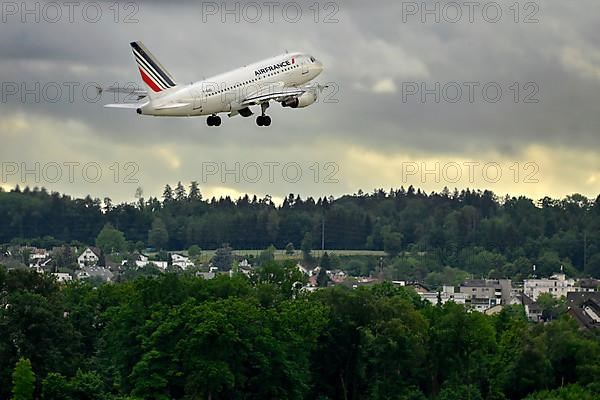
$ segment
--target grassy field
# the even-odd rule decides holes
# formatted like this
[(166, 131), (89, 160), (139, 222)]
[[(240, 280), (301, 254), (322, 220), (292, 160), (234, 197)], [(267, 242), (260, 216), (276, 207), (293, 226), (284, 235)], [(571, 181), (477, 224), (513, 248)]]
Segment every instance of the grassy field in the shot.
[[(354, 250), (325, 250), (329, 255), (346, 256), (363, 256), (382, 257), (386, 255), (384, 251)], [(298, 260), (302, 259), (302, 252), (297, 249), (293, 255), (287, 255), (284, 250), (275, 250), (275, 260), (281, 260), (294, 259)], [(234, 254), (241, 257), (250, 256), (258, 257), (262, 250), (234, 250)], [(213, 256), (216, 250), (203, 250), (201, 256), (201, 262), (208, 262)], [(313, 257), (317, 258), (322, 256), (323, 252), (322, 250), (314, 250), (312, 253)], [(175, 253), (187, 255), (187, 251), (183, 251)]]

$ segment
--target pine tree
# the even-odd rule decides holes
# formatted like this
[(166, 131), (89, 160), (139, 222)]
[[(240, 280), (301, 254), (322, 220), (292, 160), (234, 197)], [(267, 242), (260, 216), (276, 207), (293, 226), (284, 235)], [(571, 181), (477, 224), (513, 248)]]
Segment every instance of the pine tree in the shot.
[(293, 244), (294, 243), (290, 242), (286, 245), (285, 249), (286, 255), (290, 256), (294, 254), (295, 253), (295, 249)]
[(36, 379), (30, 360), (22, 357), (16, 364), (12, 375), (13, 387), (13, 400), (32, 400), (34, 392)]
[(183, 201), (187, 198), (186, 192), (185, 188), (181, 182), (182, 181), (179, 181), (176, 187), (175, 192), (175, 198), (178, 202)]
[(173, 191), (169, 184), (167, 184), (163, 192), (163, 198), (164, 204), (173, 200)]
[(202, 200), (202, 195), (200, 191), (198, 182), (196, 181), (192, 181), (190, 185), (189, 193), (188, 198), (189, 200), (200, 201)]

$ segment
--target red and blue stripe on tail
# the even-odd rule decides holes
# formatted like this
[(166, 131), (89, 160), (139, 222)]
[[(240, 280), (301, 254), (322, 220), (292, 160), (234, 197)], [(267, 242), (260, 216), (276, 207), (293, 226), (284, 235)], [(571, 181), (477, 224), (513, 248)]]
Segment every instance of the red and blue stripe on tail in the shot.
[(130, 43), (143, 81), (154, 93), (159, 93), (176, 86), (173, 78), (160, 63), (142, 43), (138, 41)]

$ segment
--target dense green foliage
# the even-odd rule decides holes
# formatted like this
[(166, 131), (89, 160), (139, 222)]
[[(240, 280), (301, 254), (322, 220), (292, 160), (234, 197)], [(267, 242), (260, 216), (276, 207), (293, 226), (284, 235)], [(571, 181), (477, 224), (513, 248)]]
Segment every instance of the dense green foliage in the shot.
[(57, 286), (48, 276), (17, 270), (0, 272), (0, 399), (10, 399), (14, 368), (19, 359), (29, 359), (37, 378), (35, 399), (262, 399), (401, 400), (511, 399), (597, 399), (600, 395), (600, 336), (581, 331), (567, 315), (546, 325), (528, 323), (521, 307), (508, 307), (495, 317), (468, 311), (453, 303), (438, 307), (422, 302), (413, 290), (385, 284), (353, 290), (335, 287), (309, 294), (298, 291), (302, 277), (293, 265), (268, 262), (248, 279), (241, 274), (207, 281), (188, 275), (164, 274), (96, 288), (86, 282)]
[(31, 362), (27, 359), (21, 358), (17, 363), (14, 369), (12, 377), (13, 381), (13, 389), (12, 391), (13, 395), (12, 400), (33, 400), (33, 396), (35, 388), (35, 383), (36, 379), (32, 369)]
[[(413, 188), (353, 195), (339, 198), (302, 199), (291, 194), (280, 206), (275, 206), (268, 196), (262, 199), (244, 197), (235, 201), (229, 198), (203, 200), (197, 185), (193, 184), (188, 194), (181, 184), (174, 190), (166, 187), (162, 202), (153, 197), (133, 204), (113, 204), (111, 200), (76, 199), (43, 190), (16, 189), (10, 192), (0, 192), (0, 220), (3, 224), (0, 234), (0, 243), (29, 243), (43, 248), (64, 243), (97, 244), (110, 250), (120, 248), (123, 244), (119, 232), (123, 233), (130, 250), (150, 246), (158, 249), (183, 250), (195, 245), (202, 249), (215, 249), (228, 242), (233, 249), (264, 249), (272, 245), (279, 249), (301, 249), (307, 259), (311, 256), (310, 249), (320, 248), (324, 226), (326, 249), (359, 249), (386, 250), (390, 255), (426, 252), (429, 258), (425, 261), (406, 258), (397, 262), (390, 273), (400, 276), (402, 271), (411, 271), (429, 265), (414, 278), (423, 279), (429, 273), (454, 273), (444, 267), (458, 268), (472, 274), (520, 278), (530, 274), (533, 263), (538, 266), (537, 275), (546, 276), (558, 271), (562, 264), (570, 276), (600, 276), (600, 197), (592, 201), (580, 195), (574, 195), (562, 200), (545, 199), (534, 201), (523, 197), (499, 199), (490, 191), (457, 191), (426, 194)], [(439, 280), (440, 275), (430, 277), (432, 281)]]

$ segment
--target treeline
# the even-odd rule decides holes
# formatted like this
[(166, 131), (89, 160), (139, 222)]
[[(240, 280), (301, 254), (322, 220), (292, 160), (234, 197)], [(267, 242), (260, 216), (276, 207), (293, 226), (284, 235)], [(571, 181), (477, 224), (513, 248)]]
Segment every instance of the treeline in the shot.
[[(316, 199), (289, 195), (281, 205), (275, 206), (270, 197), (203, 199), (197, 183), (193, 182), (188, 189), (180, 183), (173, 189), (167, 185), (161, 198), (140, 199), (135, 203), (114, 204), (110, 199), (77, 199), (39, 189), (17, 189), (0, 194), (0, 243), (29, 243), (50, 246), (56, 243), (78, 243), (93, 244), (100, 230), (108, 223), (123, 233), (133, 248), (146, 246), (159, 247), (169, 250), (181, 250), (196, 245), (203, 249), (216, 249), (226, 242), (236, 249), (264, 249), (273, 244), (281, 250), (291, 242), (297, 249), (308, 232), (315, 247), (320, 248), (323, 230), (325, 248), (330, 249), (360, 249), (385, 250), (393, 256), (405, 252), (426, 252), (434, 257), (436, 265), (464, 268), (471, 273), (487, 273), (490, 267), (480, 272), (479, 267), (465, 268), (465, 264), (479, 265), (478, 257), (481, 252), (485, 260), (492, 260), (497, 273), (507, 274), (525, 264), (530, 272), (532, 265), (538, 263), (542, 274), (555, 273), (561, 264), (571, 274), (600, 276), (600, 196), (592, 201), (580, 195), (573, 195), (561, 200), (546, 198), (536, 201), (523, 197), (498, 198), (493, 192), (468, 190), (427, 194), (413, 187), (344, 196), (337, 199), (324, 197)], [(510, 263), (520, 266), (506, 267)]]
[(224, 399), (414, 400), (599, 399), (600, 335), (580, 331), (569, 315), (547, 324), (528, 324), (521, 306), (508, 307), (495, 317), (468, 311), (452, 302), (440, 307), (421, 301), (413, 290), (385, 284), (354, 290), (336, 287), (309, 294), (298, 291), (296, 283), (303, 280), (295, 266), (269, 263), (248, 278), (239, 275), (206, 281), (192, 276), (169, 274), (98, 287), (82, 282), (59, 287), (46, 275), (17, 270), (0, 272), (0, 398), (31, 399), (55, 400), (178, 399)]

